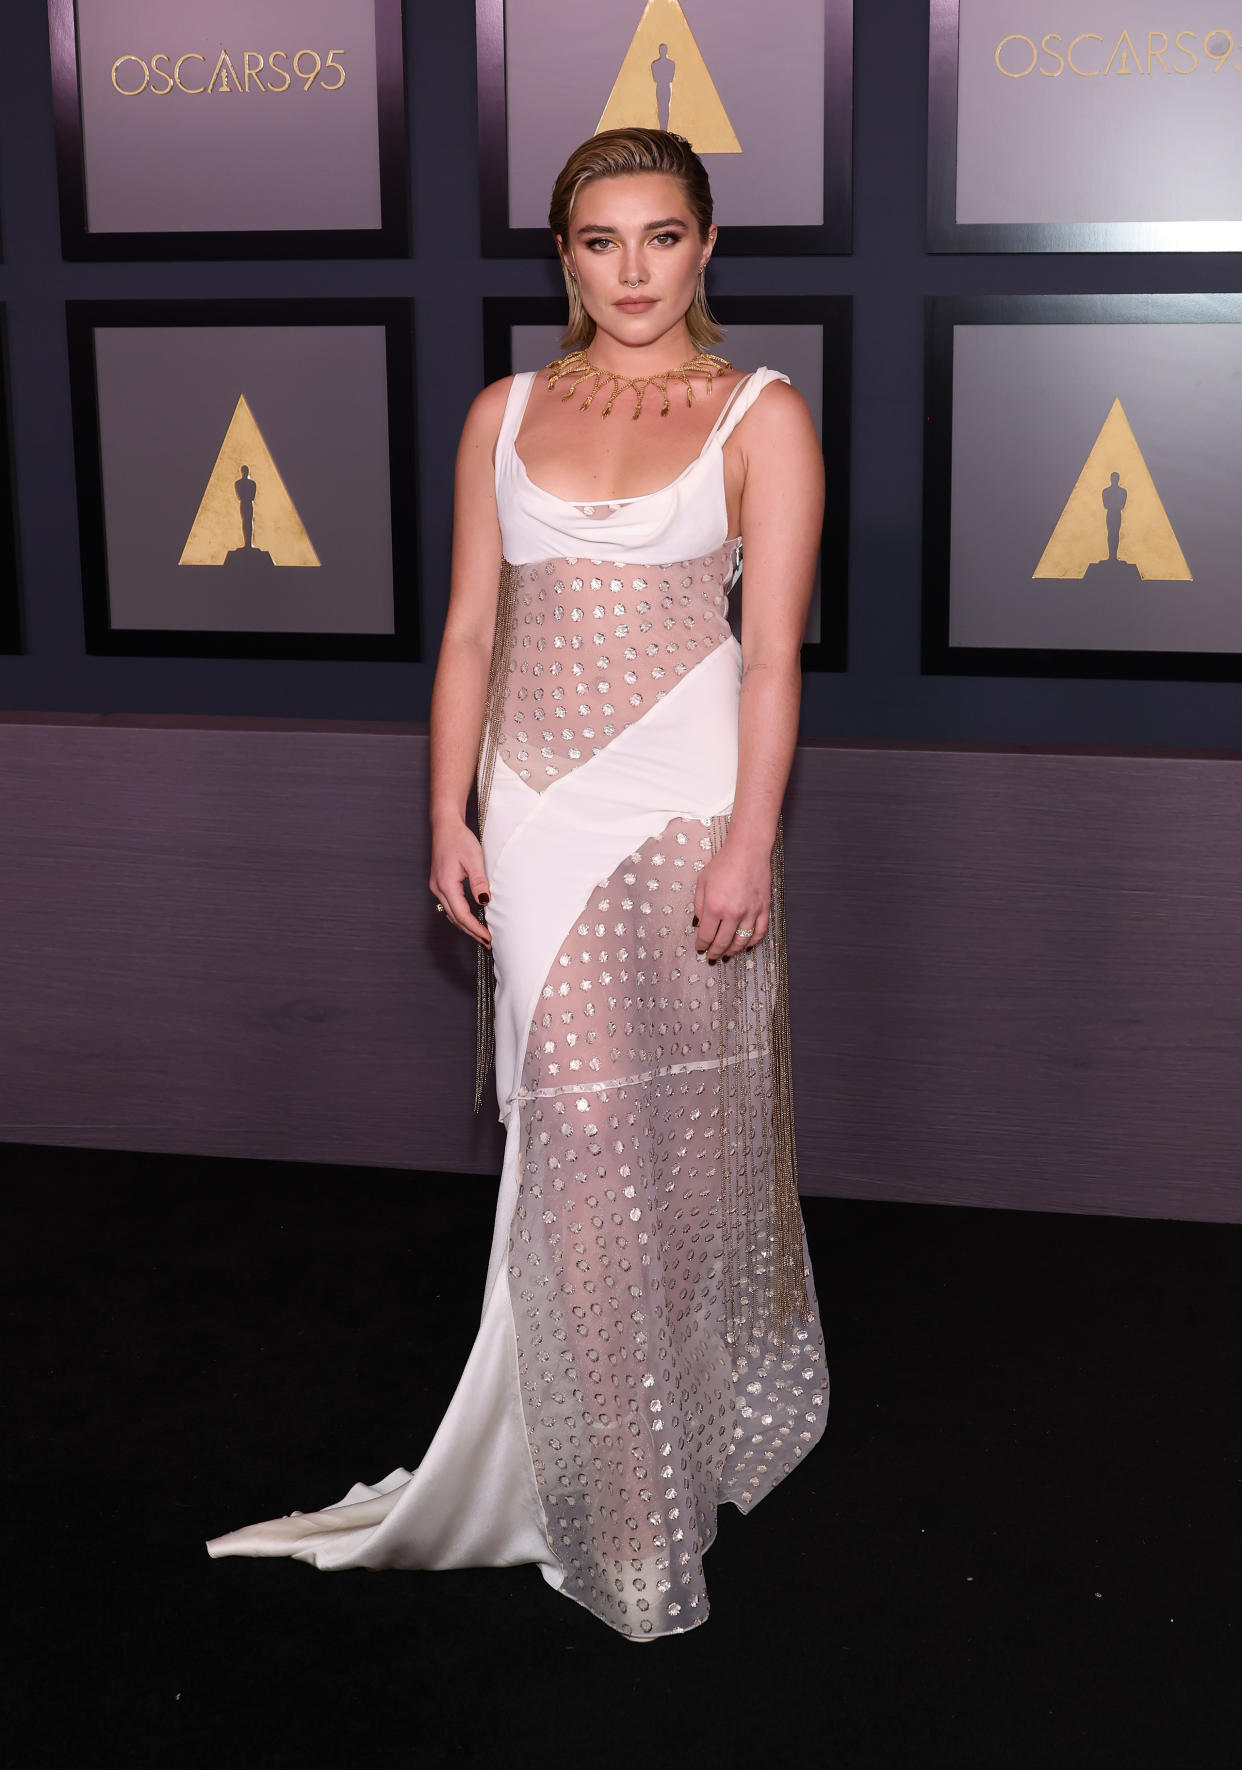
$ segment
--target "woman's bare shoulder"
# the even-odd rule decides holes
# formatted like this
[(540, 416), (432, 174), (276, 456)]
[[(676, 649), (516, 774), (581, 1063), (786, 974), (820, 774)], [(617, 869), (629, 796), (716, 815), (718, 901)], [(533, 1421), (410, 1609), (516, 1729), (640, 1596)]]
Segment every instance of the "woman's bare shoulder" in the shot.
[(508, 375), (488, 384), (474, 398), (468, 410), (466, 424), (467, 429), (498, 431), (510, 393), (516, 377)]
[(781, 411), (787, 414), (809, 411), (809, 407), (804, 397), (779, 370), (768, 370), (765, 382), (755, 400), (753, 410), (763, 409), (768, 412)]
[(814, 433), (814, 423), (810, 407), (806, 399), (789, 381), (779, 378), (777, 371), (759, 390), (738, 426), (739, 435), (744, 429), (747, 437), (769, 443), (787, 439), (793, 441), (805, 435), (808, 429)]
[(459, 447), (459, 458), (464, 459), (483, 452), (491, 460), (494, 456), (509, 395), (516, 377), (510, 374), (487, 385), (472, 400), (462, 428)]

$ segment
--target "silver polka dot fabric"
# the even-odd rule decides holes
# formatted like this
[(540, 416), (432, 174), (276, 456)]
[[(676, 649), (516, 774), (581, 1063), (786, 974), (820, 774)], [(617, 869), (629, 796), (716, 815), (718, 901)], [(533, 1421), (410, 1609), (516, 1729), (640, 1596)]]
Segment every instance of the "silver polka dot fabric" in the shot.
[[(549, 1546), (566, 1572), (562, 1590), (628, 1638), (650, 1639), (694, 1628), (709, 1614), (703, 1563), (724, 1499), (747, 1512), (806, 1456), (824, 1431), (829, 1389), (824, 1339), (803, 1235), (811, 1313), (786, 1336), (730, 1343), (725, 1327), (720, 1219), (722, 1201), (721, 970), (694, 951), (693, 900), (697, 875), (711, 859), (710, 818), (671, 819), (594, 887), (548, 969), (529, 1030), (517, 1100), (521, 1129), (519, 1190), (509, 1238), (508, 1271), (524, 1417)], [(658, 697), (729, 637), (725, 590), (732, 560), (727, 552), (675, 566), (635, 568), (556, 560), (521, 568), (500, 759), (543, 793), (648, 711)]]
[(726, 586), (733, 570), (733, 552), (727, 544), (716, 555), (657, 567), (612, 566), (602, 561), (559, 559), (523, 565), (518, 572), (513, 640), (504, 697), (499, 758), (539, 792), (604, 748), (617, 734), (636, 721), (730, 635)]

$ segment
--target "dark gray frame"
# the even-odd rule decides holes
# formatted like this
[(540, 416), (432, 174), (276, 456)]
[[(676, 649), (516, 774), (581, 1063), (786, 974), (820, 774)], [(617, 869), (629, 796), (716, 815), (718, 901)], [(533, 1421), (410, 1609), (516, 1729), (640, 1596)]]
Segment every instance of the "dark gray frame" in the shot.
[[(711, 297), (712, 313), (724, 324), (818, 324), (823, 330), (822, 441), (828, 485), (828, 514), (825, 520), (820, 552), (821, 638), (800, 648), (803, 671), (844, 671), (848, 664), (850, 470), (853, 300), (848, 295), (805, 297)], [(486, 297), (483, 302), (484, 380), (489, 383), (512, 373), (511, 329), (515, 325), (563, 325), (566, 311), (563, 297)]]
[(926, 390), (924, 479), (924, 553), (921, 666), (923, 674), (975, 675), (1148, 680), (1242, 681), (1242, 653), (959, 646), (950, 645), (951, 581), (954, 326), (959, 325), (1028, 325), (1221, 324), (1242, 325), (1242, 293), (1181, 295), (932, 296), (926, 298)]
[[(824, 217), (820, 226), (728, 226), (727, 239), (729, 253), (749, 255), (838, 255), (852, 252), (853, 174), (853, 0), (825, 0), (825, 66)], [(509, 223), (508, 116), (505, 61), (504, 0), (475, 0), (478, 80), (479, 151), (482, 255), (489, 257), (554, 257), (556, 252), (550, 232), (543, 228), (514, 228)]]
[[(413, 301), (395, 298), (328, 298), (299, 300), (113, 301), (71, 301), (66, 304), (78, 498), (78, 512), (87, 653), (108, 655), (281, 658), (336, 660), (404, 661), (421, 659), (415, 414)], [(106, 530), (94, 337), (100, 327), (273, 326), (384, 325), (386, 336), (394, 632), (390, 634), (117, 628), (112, 625), (108, 592)]]
[(381, 222), (377, 229), (271, 230), (224, 230), (204, 232), (94, 232), (87, 227), (85, 166), (77, 50), (77, 0), (48, 0), (55, 136), (63, 257), (70, 261), (343, 258), (403, 257), (409, 255), (411, 239), (403, 0), (371, 0), (375, 11)]
[(930, 0), (929, 44), (927, 229), (930, 252), (1047, 253), (1232, 252), (1242, 250), (1242, 222), (1173, 222), (961, 223), (957, 220), (959, 0)]
[(12, 423), (9, 392), (10, 386), (7, 308), (0, 303), (0, 653), (20, 653), (23, 648), (21, 583), (13, 470)]

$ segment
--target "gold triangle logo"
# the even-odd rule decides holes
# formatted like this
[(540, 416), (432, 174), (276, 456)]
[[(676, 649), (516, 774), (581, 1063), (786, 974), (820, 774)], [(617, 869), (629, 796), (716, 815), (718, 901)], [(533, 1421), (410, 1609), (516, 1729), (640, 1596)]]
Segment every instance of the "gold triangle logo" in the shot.
[(266, 553), (276, 566), (320, 566), (320, 561), (244, 395), (239, 398), (178, 563), (185, 565), (223, 565), (230, 554), (244, 548)]
[(1192, 575), (1119, 398), (1114, 401), (1032, 577), (1081, 580), (1092, 566), (1116, 569), (1120, 565), (1136, 569), (1141, 579), (1193, 581)]
[(637, 126), (666, 129), (684, 136), (699, 154), (741, 153), (742, 148), (698, 46), (679, 0), (648, 0), (595, 132), (611, 128)]

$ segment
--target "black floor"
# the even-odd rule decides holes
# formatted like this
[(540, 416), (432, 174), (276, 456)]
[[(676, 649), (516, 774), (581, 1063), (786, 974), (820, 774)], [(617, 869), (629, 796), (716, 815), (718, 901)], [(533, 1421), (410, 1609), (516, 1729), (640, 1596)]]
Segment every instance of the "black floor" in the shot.
[(827, 1433), (810, 1458), (747, 1519), (726, 1505), (705, 1562), (712, 1614), (694, 1633), (635, 1645), (547, 1587), (536, 1569), (324, 1574), (295, 1561), (210, 1560), (203, 1539), (251, 1521), (337, 1501), (352, 1483), (416, 1465), (458, 1379), (478, 1322), (496, 1186), (473, 1178), (0, 1147), (6, 1174), (14, 1431), (6, 1436), (7, 1597), (17, 1633), (4, 1753), (12, 1765), (198, 1767), (621, 1766), (766, 1770), (807, 1761), (836, 1770), (1237, 1770), (1242, 1763), (1238, 1629), (1239, 1229), (1216, 1225), (804, 1200), (833, 1382)]

